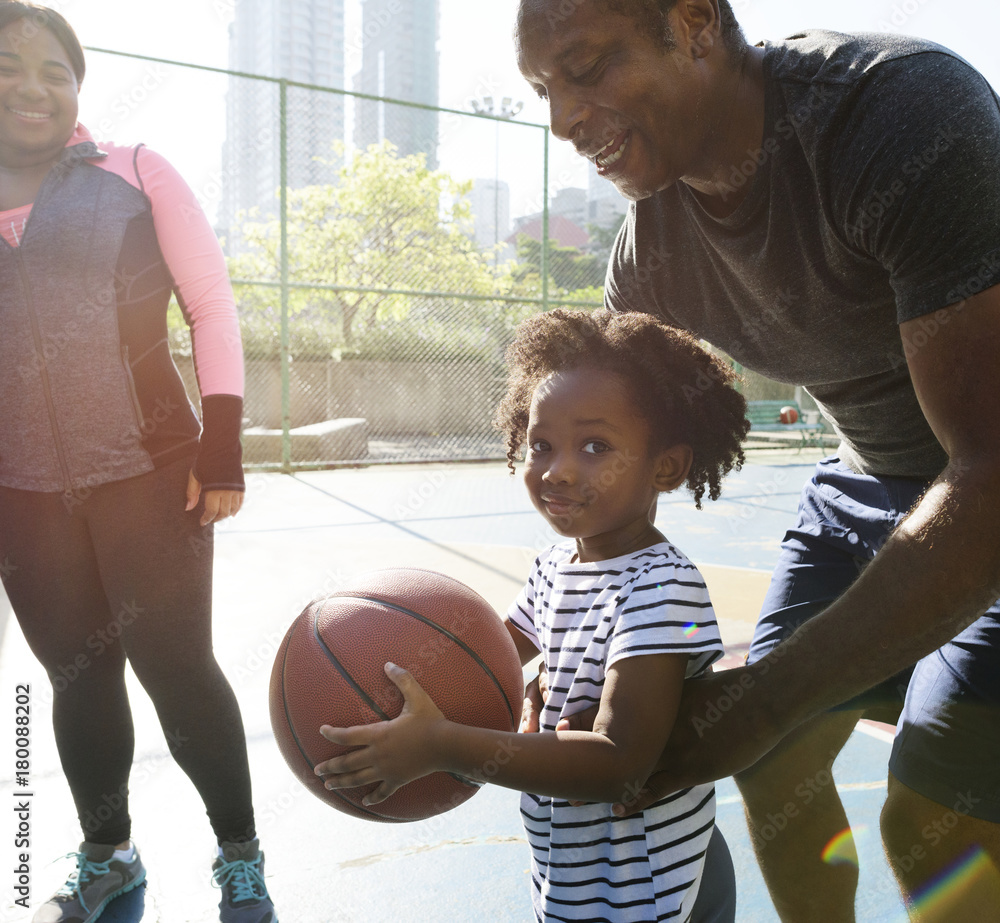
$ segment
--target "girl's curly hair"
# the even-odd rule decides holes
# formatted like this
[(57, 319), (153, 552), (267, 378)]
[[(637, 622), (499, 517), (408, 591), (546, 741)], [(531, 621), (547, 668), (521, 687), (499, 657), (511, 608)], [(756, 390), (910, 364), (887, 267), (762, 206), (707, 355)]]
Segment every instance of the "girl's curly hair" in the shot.
[(652, 452), (680, 444), (690, 445), (694, 457), (686, 483), (699, 509), (706, 489), (711, 500), (719, 499), (722, 478), (731, 470), (740, 470), (745, 459), (741, 445), (749, 428), (744, 397), (733, 387), (738, 378), (729, 366), (702, 348), (693, 337), (644, 313), (557, 309), (530, 317), (519, 325), (506, 355), (509, 372), (506, 392), (494, 416), (494, 426), (505, 434), (508, 465), (512, 471), (525, 443), (531, 399), (538, 384), (553, 373), (583, 368), (612, 372), (619, 375), (628, 388), (637, 412), (650, 423)]

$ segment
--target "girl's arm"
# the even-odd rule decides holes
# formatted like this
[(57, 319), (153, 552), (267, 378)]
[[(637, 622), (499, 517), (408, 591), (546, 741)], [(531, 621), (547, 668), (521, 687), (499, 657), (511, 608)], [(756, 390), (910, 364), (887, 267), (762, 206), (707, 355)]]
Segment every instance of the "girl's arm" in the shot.
[(540, 651), (536, 644), (520, 629), (508, 617), (504, 619), (504, 625), (513, 641), (518, 653), (521, 665), (524, 666), (531, 661), (538, 657)]
[(574, 801), (629, 803), (635, 798), (660, 755), (676, 714), (688, 659), (686, 654), (658, 654), (630, 657), (614, 662), (608, 669), (593, 732), (564, 731), (522, 734), (470, 727), (447, 720), (411, 675), (400, 667), (387, 663), (385, 672), (405, 696), (402, 713), (391, 721), (345, 729), (321, 728), (322, 736), (339, 745), (360, 748), (316, 765), (316, 774), (326, 777), (327, 788), (351, 788), (379, 781), (383, 783), (364, 799), (366, 804), (379, 803), (410, 781), (436, 771), (445, 771), (523, 791)]

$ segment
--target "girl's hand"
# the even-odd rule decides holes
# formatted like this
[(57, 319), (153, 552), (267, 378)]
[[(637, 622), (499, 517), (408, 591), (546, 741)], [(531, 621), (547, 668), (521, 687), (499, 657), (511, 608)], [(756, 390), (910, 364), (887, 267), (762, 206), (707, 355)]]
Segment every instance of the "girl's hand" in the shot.
[(438, 770), (440, 756), (434, 749), (435, 732), (446, 724), (447, 720), (410, 673), (392, 663), (387, 663), (384, 671), (404, 696), (403, 709), (398, 717), (392, 720), (349, 728), (334, 728), (324, 724), (319, 731), (327, 740), (342, 746), (361, 748), (318, 764), (314, 771), (325, 780), (326, 789), (352, 788), (380, 781), (381, 785), (363, 799), (364, 805), (373, 805), (385, 800), (404, 784)]

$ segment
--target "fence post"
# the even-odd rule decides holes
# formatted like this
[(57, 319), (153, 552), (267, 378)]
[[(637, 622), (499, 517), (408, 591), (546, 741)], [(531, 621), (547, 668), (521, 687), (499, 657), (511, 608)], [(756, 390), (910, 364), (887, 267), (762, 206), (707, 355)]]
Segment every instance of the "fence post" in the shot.
[(549, 308), (548, 302), (549, 290), (548, 256), (549, 248), (549, 198), (548, 194), (549, 176), (549, 130), (547, 126), (544, 131), (543, 166), (543, 192), (541, 264), (540, 268), (542, 280), (542, 310), (547, 312)]
[(280, 210), (279, 221), (280, 225), (281, 339), (280, 353), (281, 359), (282, 441), (282, 470), (286, 473), (291, 473), (290, 416), (290, 355), (289, 332), (289, 277), (287, 229), (287, 79), (281, 79), (279, 83), (279, 132)]

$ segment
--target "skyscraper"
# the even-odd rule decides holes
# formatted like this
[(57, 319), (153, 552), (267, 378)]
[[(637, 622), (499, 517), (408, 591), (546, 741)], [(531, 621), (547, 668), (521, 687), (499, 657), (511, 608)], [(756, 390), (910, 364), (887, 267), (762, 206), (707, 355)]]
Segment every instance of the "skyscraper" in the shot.
[[(344, 0), (236, 0), (234, 21), (230, 25), (229, 68), (233, 70), (327, 87), (344, 88)], [(280, 181), (280, 113), (278, 84), (232, 76), (227, 97), (227, 134), (223, 152), (224, 180), (222, 222), (232, 227), (238, 212), (257, 207), (262, 215), (277, 213)], [(293, 188), (333, 181), (338, 166), (332, 144), (344, 138), (344, 96), (289, 86), (287, 96), (287, 184)]]
[(481, 248), (488, 249), (503, 243), (510, 233), (510, 195), (508, 183), (491, 178), (477, 178), (473, 182), (469, 197), (473, 223), (473, 236), (476, 242)]
[[(354, 79), (354, 91), (372, 96), (385, 97), (438, 106), (438, 53), (439, 19), (438, 0), (363, 0), (362, 17), (363, 48), (361, 69)], [(437, 167), (438, 112), (359, 99), (356, 110), (355, 144), (362, 148), (383, 140), (391, 141), (402, 155), (426, 152), (428, 167)]]

